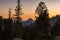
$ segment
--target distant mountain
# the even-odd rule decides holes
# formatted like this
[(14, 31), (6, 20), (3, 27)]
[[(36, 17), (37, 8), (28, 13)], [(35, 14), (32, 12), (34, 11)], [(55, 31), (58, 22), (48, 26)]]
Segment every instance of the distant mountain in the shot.
[(33, 19), (31, 18), (30, 18), (27, 20), (22, 22), (23, 27), (24, 26), (28, 26), (33, 23), (34, 23)]

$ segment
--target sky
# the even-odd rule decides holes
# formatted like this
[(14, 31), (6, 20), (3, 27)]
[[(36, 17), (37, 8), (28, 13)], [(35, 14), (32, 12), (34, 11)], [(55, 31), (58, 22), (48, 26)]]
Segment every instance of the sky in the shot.
[[(29, 18), (35, 19), (35, 10), (39, 3), (40, 2), (42, 1), (43, 3), (44, 1), (49, 11), (49, 17), (55, 16), (60, 14), (60, 0), (21, 0), (21, 4), (22, 4), (21, 8), (22, 8), (23, 15), (21, 16), (23, 20), (27, 20)], [(11, 9), (12, 13), (12, 18), (14, 13), (15, 15), (15, 9), (17, 4), (17, 0), (0, 0), (0, 16), (3, 16), (4, 18), (8, 18), (8, 13), (10, 7), (12, 10)]]

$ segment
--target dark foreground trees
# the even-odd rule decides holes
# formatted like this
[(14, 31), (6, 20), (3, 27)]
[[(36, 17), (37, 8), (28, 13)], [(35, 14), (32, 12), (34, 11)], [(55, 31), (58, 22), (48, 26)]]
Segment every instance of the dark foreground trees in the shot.
[[(51, 36), (54, 40), (59, 39), (60, 40), (60, 15), (58, 15), (50, 19), (54, 19), (55, 18), (56, 22), (55, 20), (55, 24), (51, 29)], [(57, 19), (57, 20), (56, 21), (56, 19)]]
[(2, 30), (2, 27), (3, 19), (1, 15), (0, 18), (0, 40), (4, 39), (3, 38), (2, 34), (3, 36), (2, 32), (3, 34)]

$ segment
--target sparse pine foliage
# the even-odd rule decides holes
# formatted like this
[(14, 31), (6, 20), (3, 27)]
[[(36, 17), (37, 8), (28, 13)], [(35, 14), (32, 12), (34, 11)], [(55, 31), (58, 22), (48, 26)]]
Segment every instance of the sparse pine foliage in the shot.
[(15, 19), (16, 22), (14, 24), (14, 30), (15, 28), (14, 33), (14, 37), (22, 38), (23, 33), (22, 28), (22, 21), (21, 23), (22, 20), (21, 15), (23, 15), (21, 6), (20, 1), (21, 0), (17, 0), (17, 5), (15, 10), (16, 12), (15, 17), (16, 15), (16, 21)]

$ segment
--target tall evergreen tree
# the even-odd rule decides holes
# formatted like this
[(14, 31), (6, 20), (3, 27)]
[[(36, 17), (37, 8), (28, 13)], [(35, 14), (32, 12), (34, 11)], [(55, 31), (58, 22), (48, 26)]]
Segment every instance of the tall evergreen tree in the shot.
[(9, 19), (11, 19), (11, 8), (9, 8)]
[(21, 6), (20, 1), (21, 0), (17, 0), (17, 5), (15, 11), (17, 12), (15, 14), (16, 18), (16, 22), (14, 24), (15, 29), (14, 27), (15, 30), (14, 33), (15, 31), (14, 36), (15, 37), (22, 38), (22, 24), (21, 20), (22, 22), (21, 15), (23, 15)]
[(46, 40), (50, 40), (48, 39), (49, 37), (49, 17), (48, 10), (44, 2), (40, 2), (35, 12), (38, 14), (38, 17), (36, 17), (36, 27), (38, 28), (37, 32), (38, 30), (37, 34), (41, 36), (39, 36), (40, 38), (40, 40), (44, 40), (42, 39)]
[(15, 8), (16, 14), (15, 13), (16, 18), (16, 22), (17, 26), (21, 27), (22, 26), (21, 21), (22, 21), (21, 16), (22, 15), (23, 15), (21, 6), (20, 1), (21, 0), (18, 0), (17, 3), (16, 10)]

